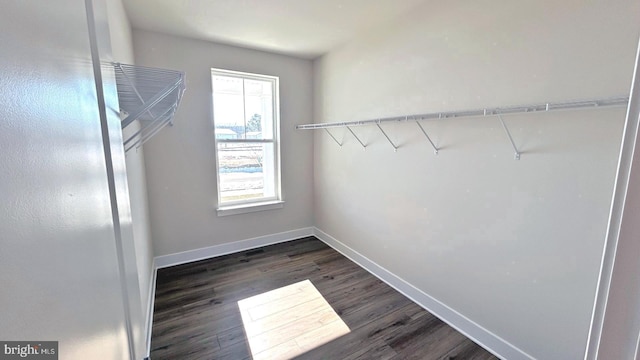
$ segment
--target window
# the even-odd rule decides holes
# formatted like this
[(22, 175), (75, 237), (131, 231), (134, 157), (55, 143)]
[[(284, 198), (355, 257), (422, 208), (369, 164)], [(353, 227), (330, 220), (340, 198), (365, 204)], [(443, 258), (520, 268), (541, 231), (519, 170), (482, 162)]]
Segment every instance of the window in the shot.
[(280, 192), (279, 147), (278, 141), (279, 129), (278, 77), (212, 69), (213, 108), (213, 117), (215, 133), (218, 185), (218, 199), (219, 215), (226, 215), (219, 211), (254, 208), (246, 211), (262, 210), (270, 205), (281, 203)]

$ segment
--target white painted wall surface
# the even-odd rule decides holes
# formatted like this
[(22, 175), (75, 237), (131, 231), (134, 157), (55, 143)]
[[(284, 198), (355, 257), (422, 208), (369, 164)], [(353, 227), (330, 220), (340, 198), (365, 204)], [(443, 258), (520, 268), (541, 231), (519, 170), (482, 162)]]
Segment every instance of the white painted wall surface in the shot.
[[(145, 158), (154, 253), (159, 256), (308, 227), (312, 225), (312, 134), (295, 132), (294, 125), (312, 121), (312, 65), (310, 61), (274, 54), (143, 31), (133, 29), (136, 64), (186, 71), (187, 89), (175, 118), (175, 125), (160, 132), (145, 145)], [(280, 76), (282, 194), (285, 201), (284, 208), (246, 214), (221, 217), (216, 216), (216, 171), (212, 120), (210, 71), (211, 67)]]
[[(126, 155), (126, 171), (131, 209), (132, 225), (140, 296), (143, 316), (146, 324), (150, 323), (146, 317), (151, 313), (149, 313), (151, 283), (153, 275), (153, 249), (150, 228), (144, 157), (144, 148), (140, 147), (129, 151)], [(107, 10), (112, 51), (114, 61), (126, 64), (134, 64), (133, 44), (131, 33), (131, 27), (121, 0), (107, 0)], [(131, 126), (125, 130), (125, 137), (138, 130)]]
[(106, 0), (107, 10), (107, 14), (109, 22), (109, 30), (113, 57), (115, 62), (121, 62), (127, 64), (134, 64), (134, 56), (131, 25), (123, 5), (122, 0)]
[[(315, 132), (314, 169), (314, 214), (317, 227), (531, 356), (540, 359), (581, 359), (584, 354), (609, 213), (625, 108), (504, 116), (522, 153), (522, 160), (514, 161), (512, 149), (497, 119), (453, 119), (422, 123), (441, 149), (436, 157), (415, 123), (383, 125), (399, 147), (396, 154), (376, 127), (358, 127), (353, 129), (368, 145), (366, 152), (347, 131), (336, 129), (334, 135), (345, 142), (341, 149), (324, 132)], [(387, 116), (625, 95), (629, 90), (639, 29), (637, 19), (640, 3), (633, 1), (485, 1), (430, 2), (395, 24), (336, 49), (315, 62), (314, 121), (319, 122), (362, 120)]]
[[(117, 248), (118, 231), (114, 229), (110, 199), (117, 195), (110, 192), (107, 181), (107, 170), (90, 48), (85, 1), (65, 0), (55, 2), (29, 1), (4, 1), (0, 15), (0, 42), (8, 51), (0, 51), (0, 86), (3, 90), (0, 99), (0, 175), (0, 230), (0, 287), (0, 340), (59, 340), (61, 359), (130, 359), (125, 315), (126, 291), (118, 265), (122, 254)], [(122, 196), (127, 194), (118, 180), (124, 177), (124, 158), (114, 145), (112, 149), (118, 199), (121, 210), (123, 230), (131, 223)], [(97, 16), (98, 37), (104, 41), (105, 18)], [(109, 122), (110, 135), (119, 142), (117, 123)], [(101, 11), (105, 4), (100, 0), (94, 0), (94, 5)], [(101, 41), (100, 50), (108, 50), (108, 42)], [(109, 97), (110, 84), (105, 84), (105, 95)]]

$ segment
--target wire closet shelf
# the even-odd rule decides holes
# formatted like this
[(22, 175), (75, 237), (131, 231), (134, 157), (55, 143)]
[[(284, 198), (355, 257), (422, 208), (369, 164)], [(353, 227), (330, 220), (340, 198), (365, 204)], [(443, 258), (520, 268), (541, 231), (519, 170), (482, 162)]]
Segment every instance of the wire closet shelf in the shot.
[(116, 63), (114, 64), (121, 119), (121, 126), (123, 130), (137, 123), (136, 130), (124, 132), (129, 135), (124, 139), (125, 151), (139, 147), (167, 125), (173, 125), (173, 119), (185, 89), (185, 76), (184, 72)]
[(343, 146), (328, 129), (332, 128), (345, 127), (355, 138), (362, 147), (366, 149), (366, 146), (351, 128), (352, 126), (375, 125), (379, 129), (395, 151), (399, 148), (391, 139), (381, 126), (382, 123), (397, 122), (415, 122), (434, 150), (435, 155), (439, 150), (419, 121), (424, 120), (473, 117), (497, 117), (499, 120), (514, 150), (514, 157), (516, 160), (520, 159), (520, 153), (512, 137), (508, 127), (502, 118), (503, 115), (526, 113), (546, 112), (564, 110), (573, 110), (604, 107), (627, 106), (629, 99), (628, 95), (610, 98), (583, 100), (564, 102), (551, 102), (528, 105), (498, 108), (488, 108), (460, 111), (438, 112), (422, 114), (405, 115), (375, 119), (343, 122), (321, 123), (297, 125), (295, 129), (304, 130), (314, 130), (323, 129), (339, 146)]

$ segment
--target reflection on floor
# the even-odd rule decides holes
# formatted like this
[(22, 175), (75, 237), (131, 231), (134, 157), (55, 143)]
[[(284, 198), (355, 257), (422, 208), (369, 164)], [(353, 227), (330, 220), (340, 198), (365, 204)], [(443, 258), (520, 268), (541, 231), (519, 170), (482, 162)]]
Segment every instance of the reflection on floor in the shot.
[(254, 360), (269, 359), (273, 360), (290, 359), (348, 333), (349, 329), (311, 282), (307, 279), (303, 281), (267, 292), (239, 301), (238, 305), (243, 321), (245, 331)]

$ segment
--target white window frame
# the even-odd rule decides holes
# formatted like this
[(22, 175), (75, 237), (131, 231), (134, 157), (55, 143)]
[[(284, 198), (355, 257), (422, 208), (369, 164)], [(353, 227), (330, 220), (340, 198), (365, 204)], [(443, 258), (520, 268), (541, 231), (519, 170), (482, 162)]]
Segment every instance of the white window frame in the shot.
[[(280, 117), (279, 84), (279, 77), (275, 76), (212, 68), (211, 73), (212, 94), (211, 92), (212, 109), (215, 107), (214, 101), (213, 76), (220, 76), (233, 77), (242, 79), (266, 81), (271, 82), (273, 98), (273, 112), (272, 116), (273, 122), (273, 139), (218, 139), (215, 134), (215, 112), (212, 110), (213, 125), (215, 144), (217, 189), (217, 212), (218, 216), (223, 216), (274, 209), (283, 207), (284, 202), (281, 195), (281, 177), (280, 154)], [(275, 196), (264, 198), (266, 197), (224, 202), (226, 203), (222, 203), (219, 162), (219, 143), (246, 143), (273, 144), (274, 168), (274, 188)]]

